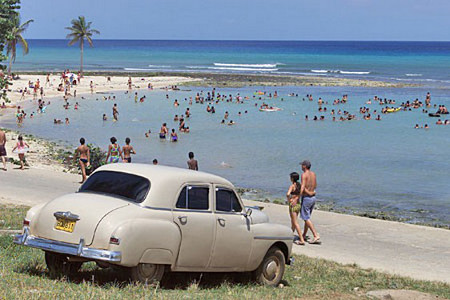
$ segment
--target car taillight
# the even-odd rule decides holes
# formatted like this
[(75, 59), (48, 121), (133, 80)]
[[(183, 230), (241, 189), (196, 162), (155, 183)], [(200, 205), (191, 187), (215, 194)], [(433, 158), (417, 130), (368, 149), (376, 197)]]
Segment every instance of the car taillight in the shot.
[(30, 221), (26, 219), (24, 219), (23, 222), (23, 226), (29, 226), (30, 225)]
[(120, 243), (120, 239), (115, 237), (111, 237), (110, 240), (110, 244), (112, 244), (119, 245)]

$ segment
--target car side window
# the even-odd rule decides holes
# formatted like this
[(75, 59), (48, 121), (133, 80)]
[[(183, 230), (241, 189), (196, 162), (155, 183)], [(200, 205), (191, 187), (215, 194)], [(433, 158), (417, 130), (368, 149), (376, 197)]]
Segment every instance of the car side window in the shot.
[(176, 204), (176, 208), (186, 209), (207, 210), (209, 209), (209, 188), (205, 187), (192, 186), (188, 186), (183, 188), (179, 196)]
[(236, 195), (233, 191), (226, 189), (217, 188), (216, 191), (216, 211), (231, 212), (241, 212), (242, 208)]

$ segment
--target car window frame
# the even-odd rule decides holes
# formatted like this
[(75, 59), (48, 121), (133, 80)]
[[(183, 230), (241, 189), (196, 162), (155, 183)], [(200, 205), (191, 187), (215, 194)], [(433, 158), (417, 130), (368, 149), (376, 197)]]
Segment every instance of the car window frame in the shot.
[[(213, 198), (214, 206), (214, 213), (219, 214), (228, 214), (239, 215), (243, 215), (245, 210), (245, 206), (242, 201), (242, 200), (236, 191), (232, 188), (225, 186), (219, 185), (215, 185), (214, 188), (214, 200)], [(217, 193), (216, 195), (217, 190), (224, 190), (232, 192), (236, 197), (240, 206), (241, 206), (241, 210), (240, 212), (232, 211), (221, 211), (217, 210)]]
[[(193, 184), (185, 183), (179, 190), (176, 199), (172, 208), (174, 210), (172, 211), (191, 212), (211, 213), (212, 211), (212, 205), (211, 192), (212, 188), (211, 184), (201, 183), (191, 183)], [(184, 188), (190, 188), (188, 187), (207, 188), (208, 190), (208, 208), (206, 209), (198, 209), (184, 208), (180, 208), (176, 207), (177, 205), (178, 200)], [(186, 199), (186, 206), (188, 206), (188, 199)]]

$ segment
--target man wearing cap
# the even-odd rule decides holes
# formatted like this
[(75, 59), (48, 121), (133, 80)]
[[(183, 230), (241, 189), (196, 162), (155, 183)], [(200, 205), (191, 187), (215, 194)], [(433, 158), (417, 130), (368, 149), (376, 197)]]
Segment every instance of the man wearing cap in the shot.
[(316, 174), (310, 170), (311, 164), (309, 160), (304, 160), (301, 164), (302, 169), (303, 173), (301, 176), (301, 185), (300, 194), (302, 198), (300, 216), (304, 220), (305, 224), (304, 228), (303, 237), (306, 238), (307, 232), (309, 228), (313, 234), (314, 238), (309, 244), (321, 244), (320, 238), (310, 218), (316, 201), (315, 197), (317, 184), (316, 179)]

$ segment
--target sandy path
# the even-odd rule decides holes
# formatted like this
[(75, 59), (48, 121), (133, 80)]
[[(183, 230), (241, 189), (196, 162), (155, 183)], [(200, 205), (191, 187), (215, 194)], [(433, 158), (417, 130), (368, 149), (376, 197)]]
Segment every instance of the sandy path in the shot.
[[(351, 264), (355, 263), (364, 268), (371, 268), (393, 274), (397, 274), (423, 280), (435, 280), (450, 283), (450, 230), (366, 218), (329, 212), (315, 211), (312, 219), (323, 241), (322, 245), (312, 245), (300, 246), (294, 245), (294, 252), (312, 257), (327, 259), (346, 264)], [(287, 206), (250, 201), (246, 201), (248, 205), (265, 206), (264, 210), (269, 216), (271, 221), (291, 226)]]

